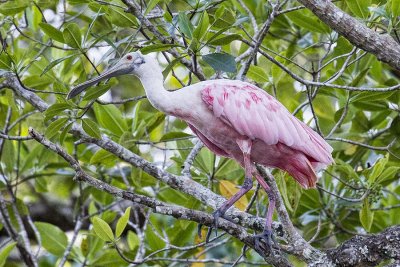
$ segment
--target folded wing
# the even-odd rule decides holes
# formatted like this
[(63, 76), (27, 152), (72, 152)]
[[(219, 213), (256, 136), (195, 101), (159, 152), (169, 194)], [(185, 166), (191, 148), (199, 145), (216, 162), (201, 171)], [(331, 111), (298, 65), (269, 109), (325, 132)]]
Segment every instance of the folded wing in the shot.
[(280, 143), (302, 152), (311, 159), (315, 169), (319, 169), (334, 162), (331, 155), (332, 149), (330, 146), (323, 138), (304, 123), (299, 120), (288, 111), (281, 103), (264, 91), (250, 84), (232, 81), (232, 83), (216, 83), (207, 85), (202, 91), (202, 99), (214, 113), (214, 115), (233, 127), (239, 133), (252, 139), (259, 139), (270, 145), (274, 145)]

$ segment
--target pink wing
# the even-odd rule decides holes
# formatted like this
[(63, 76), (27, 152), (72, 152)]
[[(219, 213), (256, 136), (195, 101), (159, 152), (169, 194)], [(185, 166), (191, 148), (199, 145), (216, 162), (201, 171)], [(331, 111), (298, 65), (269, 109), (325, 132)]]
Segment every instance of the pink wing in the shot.
[(215, 116), (221, 119), (232, 127), (239, 133), (252, 139), (258, 139), (262, 140), (269, 145), (274, 145), (278, 143), (282, 143), (301, 152), (314, 159), (315, 163), (322, 163), (322, 165), (328, 165), (333, 162), (331, 154), (332, 148), (325, 141), (322, 137), (305, 124), (292, 115), (281, 103), (264, 91), (250, 84), (239, 86), (228, 83), (207, 85), (202, 91), (202, 99), (213, 112)]

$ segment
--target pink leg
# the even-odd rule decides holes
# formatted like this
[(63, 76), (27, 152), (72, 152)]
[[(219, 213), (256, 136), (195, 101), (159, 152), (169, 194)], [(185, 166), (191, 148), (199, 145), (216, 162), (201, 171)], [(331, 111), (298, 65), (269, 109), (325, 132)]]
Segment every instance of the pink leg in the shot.
[(252, 164), (250, 160), (250, 157), (252, 141), (250, 140), (238, 140), (235, 142), (237, 142), (240, 148), (243, 153), (244, 162), (245, 174), (245, 179), (243, 184), (240, 190), (235, 194), (218, 209), (219, 212), (221, 216), (235, 203), (245, 194), (251, 189), (253, 184), (252, 181)]
[(255, 175), (256, 179), (264, 189), (268, 195), (269, 203), (267, 211), (266, 220), (265, 230), (272, 230), (272, 219), (273, 213), (275, 209), (275, 198), (274, 194), (268, 185), (260, 174), (256, 171)]
[[(215, 229), (217, 229), (217, 224), (218, 218), (223, 216), (227, 210), (245, 194), (251, 189), (253, 184), (252, 181), (252, 164), (250, 160), (250, 157), (252, 141), (250, 140), (237, 140), (238, 145), (243, 153), (245, 173), (245, 179), (243, 184), (240, 190), (235, 194), (220, 207), (213, 213), (214, 217), (214, 221)], [(207, 243), (211, 234), (212, 228), (209, 228), (206, 239)], [(199, 236), (201, 236), (201, 225), (199, 225)]]
[(254, 174), (256, 179), (266, 192), (268, 196), (269, 202), (266, 218), (266, 223), (264, 228), (263, 233), (255, 236), (255, 242), (257, 247), (260, 247), (261, 241), (261, 240), (265, 240), (267, 244), (267, 245), (271, 250), (272, 244), (271, 246), (271, 241), (275, 243), (276, 243), (273, 236), (272, 229), (272, 218), (275, 208), (275, 196), (274, 194), (268, 185), (263, 178), (258, 172), (254, 166)]

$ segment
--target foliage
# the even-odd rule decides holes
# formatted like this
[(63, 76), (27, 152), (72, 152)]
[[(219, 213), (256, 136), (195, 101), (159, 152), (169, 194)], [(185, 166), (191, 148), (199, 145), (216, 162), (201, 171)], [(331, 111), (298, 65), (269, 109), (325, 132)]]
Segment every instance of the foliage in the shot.
[[(400, 193), (399, 173), (400, 167), (400, 93), (384, 89), (399, 83), (399, 72), (378, 60), (375, 56), (358, 49), (295, 1), (287, 1), (273, 19), (265, 37), (260, 33), (274, 6), (263, 0), (241, 1), (152, 0), (140, 8), (154, 29), (150, 29), (123, 1), (69, 0), (65, 1), (15, 0), (0, 4), (0, 180), (0, 255), (0, 266), (23, 266), (15, 242), (24, 242), (10, 235), (6, 222), (17, 232), (25, 232), (32, 254), (39, 250), (38, 259), (41, 266), (54, 266), (66, 261), (84, 266), (129, 266), (129, 260), (153, 266), (165, 266), (175, 259), (186, 259), (195, 266), (204, 266), (207, 259), (231, 265), (242, 253), (243, 243), (225, 234), (219, 241), (219, 246), (208, 249), (197, 236), (197, 222), (172, 218), (140, 204), (133, 204), (74, 179), (76, 173), (66, 161), (34, 140), (17, 139), (28, 135), (28, 128), (32, 127), (53, 142), (59, 144), (77, 159), (85, 172), (110, 185), (161, 201), (190, 209), (211, 211), (203, 202), (193, 196), (174, 189), (150, 175), (143, 169), (132, 166), (116, 155), (74, 136), (73, 123), (81, 125), (86, 134), (97, 139), (105, 136), (170, 173), (179, 175), (193, 146), (194, 137), (183, 122), (159, 112), (141, 97), (144, 93), (139, 81), (132, 77), (121, 77), (93, 87), (81, 98), (66, 101), (66, 95), (72, 86), (96, 75), (107, 67), (107, 62), (136, 49), (156, 55), (163, 67), (166, 88), (176, 89), (203, 79), (222, 78), (234, 79), (244, 77), (273, 95), (300, 119), (319, 131), (332, 145), (336, 164), (321, 173), (318, 189), (303, 190), (286, 174), (278, 170), (273, 172), (290, 218), (306, 239), (316, 248), (334, 247), (357, 234), (376, 233), (399, 223)], [(204, 147), (196, 157), (189, 171), (194, 181), (227, 198), (233, 195), (243, 180), (243, 171), (235, 162), (214, 155)], [(370, 27), (398, 38), (400, 7), (399, 0), (335, 0), (336, 5)], [(4, 83), (8, 72), (14, 73), (25, 87), (50, 105), (44, 112)], [(235, 206), (243, 211), (250, 204), (254, 194), (258, 194), (256, 203), (249, 207), (249, 213), (262, 217), (266, 211), (267, 195), (254, 188)], [(253, 250), (238, 262), (263, 263), (263, 259)], [(246, 61), (256, 43), (261, 50), (253, 60)], [(301, 260), (294, 257), (290, 261), (301, 266)], [(383, 88), (374, 92), (362, 88)]]

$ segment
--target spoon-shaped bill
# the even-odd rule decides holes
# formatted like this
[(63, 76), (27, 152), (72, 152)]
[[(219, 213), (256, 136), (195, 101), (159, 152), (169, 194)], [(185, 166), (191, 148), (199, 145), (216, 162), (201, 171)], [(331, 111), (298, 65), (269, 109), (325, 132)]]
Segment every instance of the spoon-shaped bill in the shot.
[(129, 73), (132, 71), (132, 67), (126, 64), (121, 64), (119, 61), (116, 65), (103, 72), (103, 73), (96, 77), (92, 79), (82, 83), (76, 86), (68, 93), (67, 98), (68, 99), (70, 99), (76, 96), (87, 89), (93, 85), (94, 85), (103, 80), (117, 76)]

